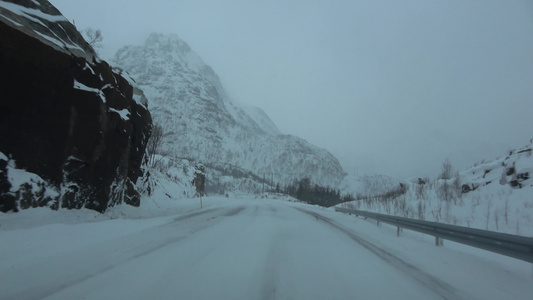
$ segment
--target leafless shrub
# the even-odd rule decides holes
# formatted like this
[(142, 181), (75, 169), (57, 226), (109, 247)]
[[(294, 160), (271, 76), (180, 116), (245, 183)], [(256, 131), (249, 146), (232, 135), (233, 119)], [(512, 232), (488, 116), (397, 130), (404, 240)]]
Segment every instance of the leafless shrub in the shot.
[(509, 213), (509, 198), (507, 198), (505, 199), (504, 214), (504, 219), (507, 226), (509, 223), (508, 215)]
[(448, 180), (452, 178), (453, 168), (451, 163), (449, 159), (445, 159), (445, 160), (442, 165), (441, 170), (441, 172), (439, 176), (440, 179)]
[(84, 30), (83, 29), (82, 33), (87, 41), (96, 52), (98, 48), (99, 49), (103, 48), (103, 43), (102, 45), (103, 37), (102, 32), (100, 29), (88, 28)]
[(461, 199), (462, 197), (462, 186), (461, 179), (458, 171), (457, 173), (456, 171), (454, 179), (452, 183), (453, 195), (454, 204), (457, 205), (457, 199)]
[(163, 129), (161, 125), (154, 123), (152, 129), (150, 137), (147, 143), (146, 149), (148, 156), (148, 166), (154, 168), (158, 163), (156, 158), (156, 154), (161, 154), (160, 151), (163, 140)]
[(426, 184), (426, 183), (424, 184), (417, 184), (415, 190), (415, 194), (418, 200), (419, 199), (427, 199)]
[(492, 203), (492, 199), (490, 200), (489, 201), (487, 206), (486, 219), (486, 224), (485, 229), (487, 230), (489, 229), (490, 215)]
[(431, 211), (434, 219), (435, 219), (436, 222), (439, 222), (442, 216), (442, 202), (439, 201), (437, 204), (437, 207)]
[(451, 223), (451, 202), (445, 202), (445, 222), (449, 224)]
[(418, 215), (418, 219), (421, 220), (425, 220), (425, 217), (426, 205), (424, 201), (419, 201), (418, 204), (417, 209)]

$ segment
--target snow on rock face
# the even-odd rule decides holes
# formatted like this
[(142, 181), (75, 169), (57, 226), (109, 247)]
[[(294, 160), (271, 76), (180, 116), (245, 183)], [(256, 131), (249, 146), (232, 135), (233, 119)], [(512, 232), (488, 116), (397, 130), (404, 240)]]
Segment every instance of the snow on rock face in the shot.
[(55, 49), (64, 53), (71, 54), (79, 57), (83, 57), (88, 61), (92, 62), (96, 55), (91, 46), (84, 40), (82, 36), (68, 20), (51, 4), (45, 0), (16, 0), (0, 0), (0, 20), (6, 24), (19, 30), (30, 36), (38, 39), (42, 42)]
[(5, 212), (12, 210), (16, 212), (19, 208), (26, 209), (32, 207), (40, 207), (48, 205), (53, 205), (60, 195), (57, 190), (38, 175), (16, 167), (15, 161), (9, 159), (0, 151), (0, 200), (0, 211)]
[(8, 159), (6, 155), (0, 152), (0, 211), (9, 211), (14, 209), (16, 210), (15, 204), (15, 200), (14, 196), (11, 191), (12, 185), (9, 180), (7, 167), (8, 165)]
[[(15, 210), (19, 207), (50, 205), (55, 208), (88, 208), (103, 212), (110, 206), (124, 202), (139, 206), (140, 195), (133, 187), (141, 172), (140, 168), (151, 126), (151, 117), (146, 105), (146, 100), (142, 92), (114, 70), (106, 62), (95, 59), (91, 48), (84, 49), (85, 42), (75, 28), (48, 1), (0, 1), (0, 82), (1, 97), (0, 106), (0, 167), (0, 211)], [(17, 162), (17, 168), (7, 166), (6, 157)], [(50, 197), (41, 198), (40, 194), (46, 193), (43, 188)], [(51, 42), (51, 38), (64, 44)], [(30, 187), (32, 192), (26, 192)]]
[[(165, 130), (165, 151), (172, 156), (189, 159), (203, 164), (209, 169), (208, 176), (215, 176), (207, 181), (208, 185), (217, 185), (217, 191), (221, 192), (227, 189), (240, 189), (235, 186), (247, 186), (247, 191), (256, 191), (264, 175), (266, 181), (273, 185), (290, 183), (295, 179), (309, 177), (312, 182), (324, 185), (337, 186), (345, 175), (343, 170), (337, 159), (327, 151), (314, 146), (295, 136), (282, 135), (274, 124), (263, 111), (257, 108), (244, 108), (231, 101), (227, 95), (216, 73), (195, 54), (187, 44), (174, 35), (151, 34), (143, 46), (127, 46), (120, 49), (115, 56), (115, 63), (131, 75), (148, 96), (150, 109), (155, 121), (161, 124)], [(228, 177), (236, 179), (242, 177), (255, 182), (229, 183)]]
[(476, 164), (470, 168), (461, 172), (461, 179), (463, 183), (463, 192), (468, 192), (487, 185), (498, 183), (501, 185), (508, 185), (514, 189), (518, 189), (526, 187), (533, 188), (533, 138), (531, 143), (523, 147), (510, 151), (506, 156), (490, 161), (484, 161)]

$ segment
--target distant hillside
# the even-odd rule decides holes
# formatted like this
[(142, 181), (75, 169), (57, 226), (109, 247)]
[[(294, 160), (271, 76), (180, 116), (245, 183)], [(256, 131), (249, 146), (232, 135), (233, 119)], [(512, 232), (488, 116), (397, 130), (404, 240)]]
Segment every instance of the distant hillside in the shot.
[(533, 138), (528, 145), (516, 149), (499, 158), (492, 160), (483, 160), (469, 168), (458, 172), (451, 170), (450, 177), (442, 176), (436, 179), (419, 179), (415, 178), (390, 189), (389, 193), (384, 193), (380, 196), (363, 196), (361, 200), (343, 204), (348, 207), (402, 216), (502, 232), (527, 236), (533, 236)]

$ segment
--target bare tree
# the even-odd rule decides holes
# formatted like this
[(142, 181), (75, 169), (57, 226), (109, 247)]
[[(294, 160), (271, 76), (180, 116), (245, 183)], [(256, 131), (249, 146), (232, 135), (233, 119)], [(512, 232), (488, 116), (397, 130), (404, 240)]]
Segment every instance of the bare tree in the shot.
[(448, 182), (452, 177), (453, 168), (448, 158), (443, 163), (441, 168), (441, 172), (439, 176), (442, 181), (437, 191), (437, 195), (439, 198), (447, 203), (451, 201), (451, 200), (455, 198), (453, 185)]
[(103, 41), (103, 37), (102, 33), (100, 29), (88, 28), (84, 30), (83, 29), (82, 33), (86, 39), (86, 40), (95, 50), (103, 48), (102, 41)]
[(449, 159), (445, 159), (445, 160), (442, 165), (441, 169), (441, 173), (439, 177), (440, 179), (444, 179), (447, 180), (452, 178), (453, 170), (452, 164), (451, 163)]
[(506, 225), (510, 224), (509, 223), (509, 198), (506, 198), (505, 201), (504, 213), (504, 217)]
[(452, 183), (454, 194), (454, 204), (457, 205), (457, 201), (458, 197), (460, 200), (462, 197), (462, 186), (461, 179), (460, 175), (458, 171), (456, 171), (455, 176), (455, 177)]
[(490, 200), (489, 201), (487, 207), (486, 220), (486, 224), (485, 229), (488, 230), (489, 228), (490, 216), (492, 203), (492, 199)]
[(443, 180), (437, 191), (437, 195), (442, 201), (449, 202), (452, 200), (453, 196), (452, 186), (446, 181), (448, 180)]
[(151, 135), (147, 143), (146, 149), (148, 156), (148, 166), (153, 167), (154, 167), (155, 163), (155, 154), (159, 154), (160, 150), (163, 140), (163, 129), (161, 125), (156, 123), (153, 124)]
[(418, 218), (420, 220), (425, 220), (426, 203), (424, 201), (420, 200), (419, 200), (417, 208)]
[(419, 180), (418, 184), (416, 184), (415, 192), (417, 199), (427, 199), (426, 186), (426, 182), (419, 178)]

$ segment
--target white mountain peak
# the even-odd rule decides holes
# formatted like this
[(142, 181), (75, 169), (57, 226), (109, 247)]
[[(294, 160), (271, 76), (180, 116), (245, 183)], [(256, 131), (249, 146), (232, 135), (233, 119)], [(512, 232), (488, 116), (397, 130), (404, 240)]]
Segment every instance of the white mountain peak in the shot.
[(260, 108), (244, 107), (232, 101), (227, 95), (216, 73), (183, 41), (176, 35), (151, 34), (143, 46), (127, 46), (120, 49), (115, 56), (115, 62), (135, 79), (147, 97), (153, 118), (165, 128), (166, 134), (165, 151), (175, 157), (185, 158), (199, 162), (218, 170), (232, 168), (257, 175), (269, 174), (271, 181), (284, 184), (308, 176), (313, 182), (325, 185), (337, 186), (344, 176), (344, 172), (338, 161), (330, 153), (294, 136), (281, 135), (277, 127)]

